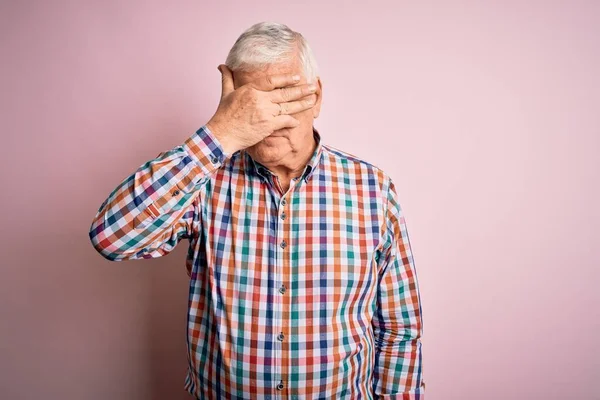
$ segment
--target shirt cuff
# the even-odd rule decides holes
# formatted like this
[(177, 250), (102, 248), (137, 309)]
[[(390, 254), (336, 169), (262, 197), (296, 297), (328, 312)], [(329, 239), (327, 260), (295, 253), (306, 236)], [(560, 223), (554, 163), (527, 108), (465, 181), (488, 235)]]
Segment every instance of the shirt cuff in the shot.
[(225, 152), (221, 143), (213, 133), (205, 125), (200, 128), (190, 137), (183, 143), (183, 148), (194, 162), (197, 167), (199, 167), (205, 176), (209, 175), (222, 166), (224, 162), (230, 155)]
[(411, 392), (409, 393), (396, 394), (386, 395), (375, 395), (375, 399), (380, 400), (424, 400), (424, 393), (422, 392)]

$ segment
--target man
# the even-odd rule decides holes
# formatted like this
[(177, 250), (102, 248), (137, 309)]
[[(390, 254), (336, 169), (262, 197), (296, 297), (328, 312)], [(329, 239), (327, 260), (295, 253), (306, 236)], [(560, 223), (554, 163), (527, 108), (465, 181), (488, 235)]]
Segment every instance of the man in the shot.
[(312, 127), (322, 104), (322, 85), (310, 47), (301, 35), (278, 23), (259, 23), (242, 34), (219, 69), (222, 74), (222, 98), (214, 117), (180, 145), (145, 163), (116, 188), (100, 207), (89, 232), (93, 245), (107, 259), (115, 261), (160, 257), (172, 251), (181, 239), (189, 239), (187, 265), (190, 281), (187, 340), (189, 369), (185, 388), (198, 399), (359, 399), (423, 399), (421, 348), (422, 321), (417, 279), (405, 223), (392, 179), (371, 163), (322, 143), (320, 132)]

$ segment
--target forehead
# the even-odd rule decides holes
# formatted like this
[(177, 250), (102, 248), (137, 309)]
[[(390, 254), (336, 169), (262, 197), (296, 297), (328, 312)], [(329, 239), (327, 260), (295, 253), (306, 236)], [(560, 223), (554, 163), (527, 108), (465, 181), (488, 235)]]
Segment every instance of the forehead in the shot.
[(295, 57), (293, 60), (273, 64), (269, 64), (265, 67), (261, 68), (249, 68), (246, 70), (235, 71), (233, 74), (236, 87), (261, 78), (268, 75), (291, 74), (298, 74), (301, 76), (301, 80), (304, 80), (303, 72), (299, 62)]

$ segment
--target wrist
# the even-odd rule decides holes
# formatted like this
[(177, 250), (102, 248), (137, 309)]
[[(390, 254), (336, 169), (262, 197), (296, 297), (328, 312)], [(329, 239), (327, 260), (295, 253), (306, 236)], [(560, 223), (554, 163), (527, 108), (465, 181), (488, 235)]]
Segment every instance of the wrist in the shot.
[(223, 150), (226, 154), (230, 155), (239, 150), (240, 148), (235, 141), (232, 136), (232, 135), (227, 133), (228, 131), (215, 121), (211, 120), (205, 125), (210, 132), (218, 141), (222, 145)]

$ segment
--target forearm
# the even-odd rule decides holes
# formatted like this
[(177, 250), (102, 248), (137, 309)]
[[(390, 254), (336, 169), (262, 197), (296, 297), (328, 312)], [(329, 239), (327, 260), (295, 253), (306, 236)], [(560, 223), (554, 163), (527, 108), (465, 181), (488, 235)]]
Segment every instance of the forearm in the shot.
[(422, 378), (422, 362), (421, 343), (420, 338), (410, 339), (404, 339), (399, 335), (387, 332), (382, 339), (378, 339), (375, 361), (376, 378), (374, 386), (374, 394), (377, 399), (420, 400), (424, 400), (424, 391), (425, 387)]
[(156, 257), (167, 253), (174, 247), (181, 236), (193, 234), (197, 220), (194, 216), (195, 200), (199, 189), (221, 165), (227, 156), (219, 142), (206, 127), (202, 127), (182, 144), (145, 163), (118, 185), (103, 203), (94, 218), (89, 232), (90, 238), (96, 250), (106, 258), (115, 261), (130, 259)]
[(380, 307), (375, 318), (374, 331), (376, 353), (375, 358), (375, 367), (374, 392), (377, 399), (414, 399), (422, 400), (425, 388), (422, 375), (422, 356), (421, 345), (422, 327), (421, 310), (418, 291), (414, 277), (405, 277), (404, 284), (398, 279), (393, 277), (393, 271), (387, 271), (392, 273), (386, 276), (385, 291), (380, 298)]
[(381, 253), (381, 264), (378, 276), (377, 311), (373, 319), (373, 326), (376, 343), (376, 354), (373, 387), (376, 398), (381, 399), (423, 400), (425, 387), (422, 375), (421, 337), (423, 328), (420, 295), (415, 266), (406, 225), (394, 185), (390, 180), (388, 189), (386, 213), (386, 233)]

